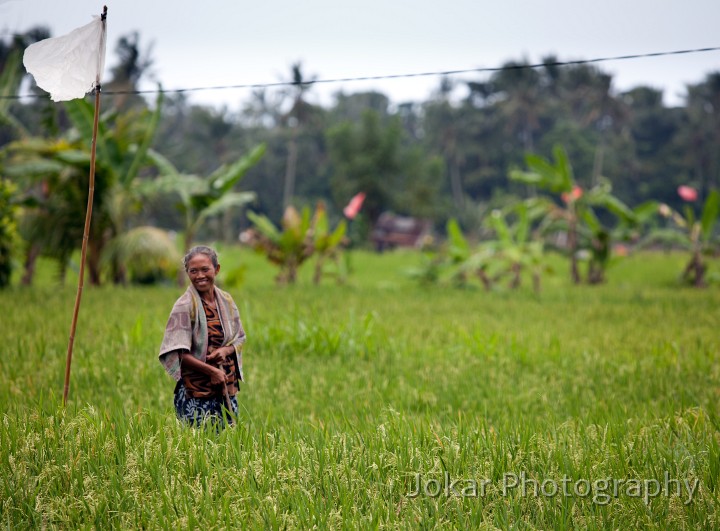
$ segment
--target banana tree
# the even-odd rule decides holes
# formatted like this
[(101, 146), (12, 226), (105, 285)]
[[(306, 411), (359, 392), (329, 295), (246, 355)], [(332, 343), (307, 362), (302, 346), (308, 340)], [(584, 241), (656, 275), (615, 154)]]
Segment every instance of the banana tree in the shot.
[(199, 229), (207, 219), (225, 212), (233, 208), (238, 208), (246, 205), (254, 200), (256, 196), (254, 192), (234, 192), (233, 188), (256, 163), (261, 159), (265, 152), (265, 144), (260, 144), (249, 153), (241, 157), (231, 164), (224, 164), (206, 178), (195, 175), (181, 174), (173, 164), (164, 156), (152, 150), (149, 151), (149, 156), (160, 172), (159, 176), (151, 181), (144, 182), (140, 191), (145, 195), (150, 196), (162, 194), (176, 194), (180, 199), (178, 207), (184, 218), (184, 250), (189, 250)]
[(243, 233), (242, 241), (265, 255), (268, 260), (280, 267), (280, 271), (275, 280), (280, 284), (292, 284), (296, 282), (298, 269), (306, 260), (312, 256), (314, 248), (311, 233), (311, 217), (309, 208), (305, 207), (300, 215), (293, 206), (289, 206), (285, 209), (280, 228), (276, 227), (268, 217), (251, 211), (246, 214), (255, 227)]
[(553, 149), (554, 163), (534, 154), (526, 155), (525, 161), (530, 171), (512, 171), (509, 178), (546, 190), (555, 196), (555, 201), (547, 203), (547, 219), (545, 223), (548, 230), (563, 229), (567, 237), (566, 243), (571, 263), (570, 271), (572, 281), (578, 285), (581, 281), (579, 266), (579, 250), (588, 250), (593, 257), (588, 277), (589, 283), (598, 283), (604, 279), (604, 269), (607, 264), (611, 247), (610, 230), (601, 224), (594, 209), (598, 207), (605, 209), (619, 218), (631, 221), (635, 219), (635, 213), (611, 193), (611, 186), (609, 182), (602, 179), (588, 191), (583, 190), (575, 181), (571, 165), (563, 147), (557, 146)]
[(410, 275), (424, 283), (433, 283), (443, 280), (446, 276), (456, 287), (466, 287), (473, 276), (477, 277), (486, 289), (490, 290), (494, 281), (495, 273), (493, 269), (495, 254), (495, 250), (491, 245), (483, 244), (473, 249), (463, 233), (461, 228), (456, 219), (450, 218), (446, 225), (447, 240), (444, 246), (436, 250), (428, 249), (424, 254), (424, 262), (421, 267), (409, 271)]
[(33, 281), (36, 260), (42, 254), (57, 261), (59, 279), (64, 279), (67, 265), (83, 234), (84, 202), (87, 197), (87, 182), (82, 172), (75, 166), (61, 162), (66, 152), (76, 147), (64, 140), (54, 141), (33, 139), (22, 142), (22, 150), (12, 145), (7, 151), (10, 155), (4, 170), (5, 175), (14, 179), (19, 184), (24, 196), (33, 201), (19, 212), (19, 232), (25, 244), (24, 271), (21, 281), (23, 285), (30, 285)]
[[(612, 242), (621, 234), (626, 234), (628, 230), (636, 231), (647, 222), (653, 207), (653, 203), (649, 202), (631, 209), (611, 193), (612, 189), (610, 182), (600, 177), (597, 184), (586, 194), (586, 203), (580, 211), (583, 222), (582, 228), (587, 237), (587, 248), (589, 253), (587, 280), (589, 284), (599, 284), (604, 282), (606, 270), (613, 261), (612, 250)], [(593, 207), (599, 207), (613, 214), (618, 223), (615, 229), (605, 226), (597, 215)]]
[(494, 254), (494, 248), (485, 245), (474, 251), (465, 237), (458, 222), (452, 217), (446, 225), (447, 239), (447, 263), (452, 272), (451, 278), (454, 284), (461, 287), (466, 284), (470, 276), (477, 276), (487, 291), (492, 288), (493, 276), (490, 270)]
[(508, 222), (506, 213), (499, 210), (494, 210), (489, 217), (488, 223), (495, 232), (497, 239), (487, 244), (493, 251), (492, 255), (495, 261), (499, 261), (503, 265), (499, 275), (510, 274), (510, 287), (514, 289), (520, 286), (522, 273), (526, 270), (530, 271), (534, 292), (539, 293), (542, 272), (547, 269), (544, 260), (544, 244), (542, 240), (533, 237), (532, 225), (534, 221), (544, 215), (547, 207), (546, 202), (539, 199), (533, 199), (514, 205), (508, 214), (512, 214), (517, 218), (513, 224)]
[(311, 230), (314, 254), (316, 255), (315, 269), (313, 279), (313, 281), (317, 286), (321, 281), (324, 266), (327, 260), (331, 260), (336, 266), (338, 282), (342, 282), (345, 276), (340, 259), (340, 254), (345, 238), (347, 228), (345, 220), (341, 220), (333, 231), (330, 230), (328, 216), (324, 203), (321, 200), (317, 205), (313, 218)]
[(706, 283), (707, 264), (704, 256), (711, 253), (716, 249), (713, 245), (713, 231), (720, 212), (720, 194), (716, 189), (710, 192), (705, 201), (699, 218), (696, 218), (694, 209), (687, 203), (694, 202), (697, 198), (697, 192), (689, 187), (681, 186), (678, 190), (679, 195), (686, 201), (682, 214), (672, 209), (667, 204), (660, 204), (658, 210), (661, 215), (672, 220), (676, 226), (682, 230), (679, 242), (690, 251), (691, 257), (684, 270), (682, 276), (683, 280), (696, 287), (704, 287)]

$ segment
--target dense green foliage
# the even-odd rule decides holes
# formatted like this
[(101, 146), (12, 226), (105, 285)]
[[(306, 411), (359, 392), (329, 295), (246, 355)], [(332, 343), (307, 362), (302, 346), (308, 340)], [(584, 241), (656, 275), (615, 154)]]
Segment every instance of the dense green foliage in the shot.
[[(233, 290), (248, 333), (239, 425), (218, 434), (185, 428), (175, 421), (171, 403), (172, 384), (155, 357), (166, 319), (180, 287), (87, 289), (78, 327), (69, 406), (64, 412), (59, 405), (73, 289), (56, 289), (44, 267), (38, 271), (38, 286), (1, 292), (0, 301), (9, 311), (3, 319), (4, 354), (0, 360), (0, 514), (7, 528), (146, 527), (355, 528), (532, 528), (555, 529), (717, 528), (720, 469), (718, 290), (679, 290), (672, 286), (685, 256), (649, 254), (630, 258), (608, 271), (609, 282), (600, 289), (572, 285), (564, 274), (548, 278), (539, 297), (527, 287), (518, 291), (418, 289), (403, 271), (418, 255), (353, 253), (354, 274), (344, 286), (311, 286), (311, 270), (302, 271), (297, 287), (276, 288), (272, 269), (251, 252), (220, 248), (222, 268), (248, 263), (246, 287)], [(603, 504), (578, 495), (546, 497), (513, 489), (502, 495), (503, 474), (524, 474), (538, 480), (658, 479), (699, 480), (691, 502), (685, 488), (644, 501), (622, 490)], [(424, 480), (490, 480), (483, 496), (410, 496), (418, 472)]]
[[(521, 168), (527, 153), (548, 157), (556, 144), (564, 145), (574, 166), (577, 185), (590, 190), (603, 175), (610, 181), (614, 193), (630, 207), (654, 199), (678, 208), (677, 185), (686, 184), (699, 189), (702, 201), (720, 182), (720, 73), (708, 73), (689, 86), (683, 106), (666, 107), (661, 90), (640, 86), (622, 93), (614, 89), (612, 76), (594, 65), (557, 66), (555, 57), (547, 57), (543, 67), (530, 69), (524, 61), (509, 61), (501, 71), (475, 79), (441, 79), (436, 93), (423, 102), (392, 102), (381, 93), (338, 93), (332, 102), (319, 105), (311, 81), (301, 64), (293, 64), (287, 77), (288, 86), (260, 90), (240, 95), (238, 111), (192, 105), (184, 94), (167, 94), (154, 146), (183, 174), (206, 175), (250, 152), (259, 142), (267, 145), (266, 157), (249, 172), (242, 189), (257, 192), (256, 209), (278, 223), (288, 203), (300, 208), (324, 198), (332, 216), (336, 216), (352, 195), (363, 190), (368, 194), (365, 214), (372, 222), (383, 209), (434, 219), (440, 228), (450, 216), (459, 219), (466, 230), (478, 230), (477, 213), (484, 205), (503, 206), (507, 195), (524, 195), (525, 186), (507, 181), (510, 170)], [(30, 102), (3, 101), (0, 112), (0, 145), (21, 135), (17, 124), (32, 135), (53, 135), (68, 128), (66, 109), (40, 98)], [(107, 87), (132, 91), (153, 61), (142, 51), (138, 34), (120, 38), (116, 52), (120, 60)], [(10, 74), (21, 67), (14, 53), (39, 35), (36, 29), (16, 43), (0, 42), (0, 62), (11, 93), (23, 76)], [(165, 227), (177, 229), (183, 224), (171, 207), (153, 202), (145, 211), (140, 225), (150, 220)], [(139, 96), (116, 95), (105, 99), (104, 106), (123, 112), (149, 104)], [(223, 222), (237, 232), (248, 225), (240, 210)]]
[[(711, 73), (688, 89), (684, 106), (667, 108), (660, 92), (643, 86), (623, 93), (613, 90), (611, 76), (588, 64), (560, 65), (550, 56), (539, 67), (515, 62), (481, 79), (441, 80), (438, 91), (425, 101), (394, 103), (380, 93), (337, 94), (331, 104), (315, 104), (312, 81), (299, 62), (292, 65), (287, 85), (255, 91), (244, 99), (238, 112), (193, 105), (182, 95), (160, 93), (154, 104), (132, 92), (153, 61), (140, 48), (139, 34), (120, 37), (116, 51), (120, 60), (105, 87), (109, 89), (100, 123), (94, 213), (89, 240), (88, 265), (90, 283), (131, 281), (118, 251), (127, 233), (145, 226), (181, 233), (186, 249), (195, 238), (233, 242), (250, 223), (245, 205), (277, 226), (289, 205), (299, 211), (323, 201), (330, 224), (338, 224), (345, 203), (360, 191), (367, 197), (360, 214), (347, 229), (352, 244), (366, 243), (380, 214), (391, 211), (432, 221), (439, 233), (450, 218), (473, 240), (493, 237), (515, 279), (523, 267), (539, 267), (537, 234), (540, 228), (570, 257), (575, 282), (603, 283), (617, 235), (635, 245), (653, 228), (660, 228), (665, 242), (683, 243), (683, 229), (651, 218), (658, 202), (676, 211), (689, 209), (677, 194), (679, 184), (693, 189), (702, 203), (720, 186), (720, 111), (720, 73)], [(56, 105), (42, 97), (29, 101), (2, 100), (0, 110), (0, 175), (17, 181), (19, 197), (33, 196), (36, 205), (20, 212), (20, 232), (24, 242), (24, 283), (32, 283), (35, 261), (40, 254), (57, 259), (61, 277), (80, 243), (93, 107), (85, 100)], [(516, 211), (522, 200), (536, 197), (539, 187), (556, 194), (547, 204), (547, 214), (503, 241), (500, 218), (487, 213)], [(19, 51), (43, 32), (32, 31), (9, 43), (0, 41), (0, 94), (15, 94), (23, 78)], [(703, 259), (696, 252), (687, 281), (701, 287), (707, 283)], [(713, 254), (716, 240), (711, 229), (703, 244), (703, 252)], [(588, 254), (588, 273), (581, 276), (576, 259)], [(548, 181), (548, 170), (554, 170), (561, 182)], [(167, 270), (158, 262), (153, 271)]]
[(4, 179), (0, 179), (0, 288), (4, 288), (10, 284), (12, 269), (11, 263), (13, 247), (18, 244), (17, 222), (16, 218), (17, 206), (14, 202), (15, 196), (15, 186), (9, 181)]

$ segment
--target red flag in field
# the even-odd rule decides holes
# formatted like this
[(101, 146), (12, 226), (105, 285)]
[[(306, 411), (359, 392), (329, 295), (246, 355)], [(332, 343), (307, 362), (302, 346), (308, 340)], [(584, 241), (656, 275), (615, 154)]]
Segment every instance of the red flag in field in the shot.
[(344, 215), (351, 220), (355, 218), (359, 212), (361, 208), (364, 201), (366, 195), (364, 192), (360, 192), (353, 197), (348, 204), (343, 210)]
[(35, 79), (38, 86), (50, 93), (52, 101), (65, 101), (82, 97), (95, 88), (95, 83), (99, 84), (104, 66), (106, 41), (106, 22), (104, 17), (95, 16), (93, 21), (86, 25), (78, 28), (63, 36), (43, 40), (31, 45), (25, 50), (23, 62), (27, 70)]

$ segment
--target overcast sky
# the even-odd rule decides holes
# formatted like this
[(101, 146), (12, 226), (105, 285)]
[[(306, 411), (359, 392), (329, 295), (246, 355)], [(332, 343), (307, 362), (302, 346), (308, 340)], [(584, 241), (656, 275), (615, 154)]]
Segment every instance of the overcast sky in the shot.
[[(119, 36), (138, 30), (142, 50), (152, 45), (153, 74), (165, 89), (287, 81), (292, 62), (302, 61), (305, 74), (320, 79), (440, 71), (500, 66), (504, 61), (524, 59), (535, 62), (552, 53), (562, 60), (580, 59), (720, 46), (720, 0), (607, 0), (603, 2), (583, 0), (505, 1), (461, 0), (269, 0), (250, 2), (243, 0), (180, 0), (157, 2), (146, 0), (108, 1), (108, 67), (116, 62), (114, 47)], [(600, 69), (613, 74), (615, 90), (623, 90), (642, 84), (662, 89), (669, 104), (681, 103), (685, 85), (701, 81), (710, 71), (720, 71), (720, 51), (696, 54), (600, 63)], [(0, 0), (0, 36), (21, 32), (37, 25), (47, 25), (55, 37), (91, 21), (91, 15), (101, 13), (103, 2), (83, 0)], [(372, 88), (384, 92), (395, 102), (425, 100), (439, 84), (439, 77), (429, 77), (315, 86), (309, 94), (326, 102), (335, 91), (353, 92)], [(250, 94), (247, 88), (196, 92), (189, 95), (192, 102), (225, 105), (234, 110)], [(454, 79), (480, 79), (481, 74), (464, 75)]]

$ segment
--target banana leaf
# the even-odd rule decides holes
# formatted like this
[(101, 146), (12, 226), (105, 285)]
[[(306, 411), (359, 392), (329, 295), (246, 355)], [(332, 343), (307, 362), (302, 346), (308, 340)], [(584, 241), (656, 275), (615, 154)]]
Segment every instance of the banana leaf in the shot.
[(265, 144), (260, 144), (254, 148), (251, 152), (245, 155), (231, 165), (222, 167), (209, 176), (212, 183), (212, 188), (217, 191), (221, 195), (227, 193), (247, 172), (251, 168), (256, 165), (265, 153), (266, 149)]
[(713, 229), (720, 212), (720, 194), (717, 190), (713, 190), (708, 196), (705, 202), (702, 213), (701, 218), (702, 240), (705, 242), (709, 241), (712, 235)]
[(248, 219), (252, 222), (256, 229), (263, 235), (275, 243), (279, 243), (280, 237), (280, 232), (270, 220), (265, 216), (248, 210), (247, 215)]

